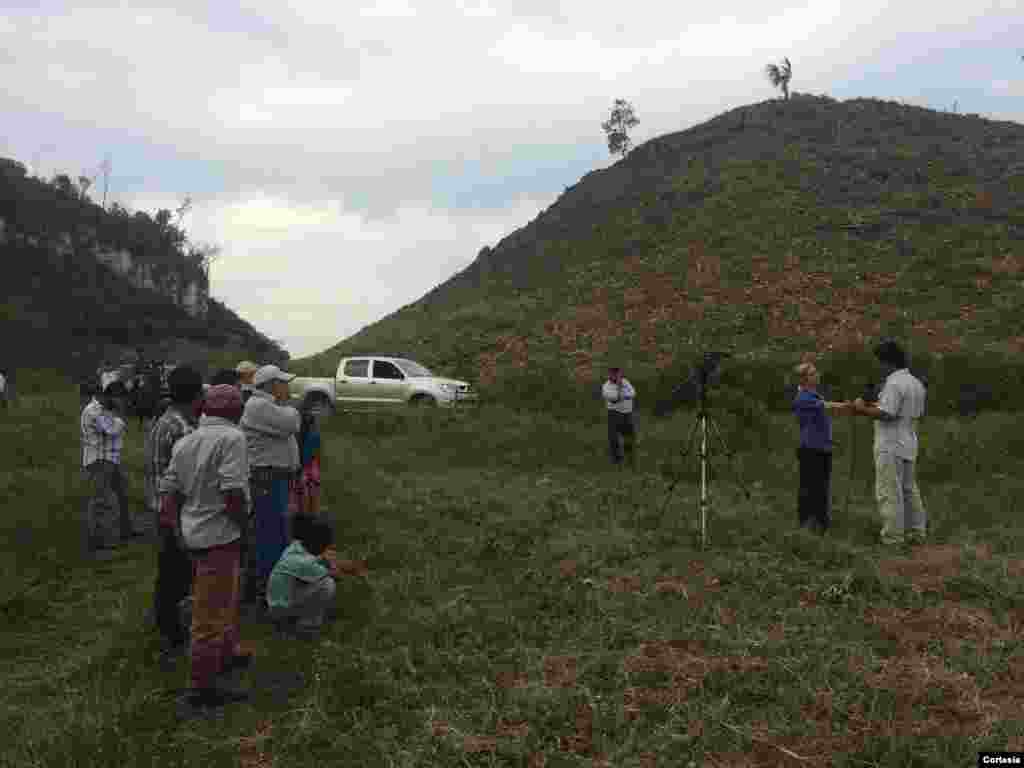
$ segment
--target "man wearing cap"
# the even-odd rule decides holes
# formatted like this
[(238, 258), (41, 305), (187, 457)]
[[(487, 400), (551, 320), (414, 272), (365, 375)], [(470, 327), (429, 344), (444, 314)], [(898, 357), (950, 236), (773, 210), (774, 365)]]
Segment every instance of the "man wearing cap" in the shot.
[(287, 514), (290, 480), (300, 465), (296, 438), (301, 426), (300, 414), (297, 409), (287, 404), (289, 396), (288, 382), (295, 377), (272, 364), (258, 368), (253, 377), (253, 392), (245, 406), (241, 427), (247, 439), (251, 486), (254, 508), (252, 546), (247, 547), (247, 564), (245, 600), (262, 606), (268, 579), (275, 564), (289, 543)]
[(624, 378), (620, 367), (610, 367), (609, 377), (602, 387), (602, 394), (606, 403), (608, 418), (608, 431), (609, 449), (612, 463), (617, 465), (622, 463), (624, 455), (631, 467), (635, 467), (635, 456), (634, 452), (635, 430), (633, 419), (633, 410), (635, 391), (629, 381)]
[(917, 424), (924, 413), (926, 393), (923, 383), (909, 371), (905, 352), (896, 341), (886, 340), (879, 344), (874, 353), (881, 363), (885, 379), (877, 404), (867, 405), (862, 397), (854, 401), (854, 413), (875, 419), (874, 454), (876, 473), (876, 497), (882, 522), (881, 538), (882, 544), (900, 544), (907, 536), (919, 541), (925, 536), (927, 517), (915, 476), (918, 449)]
[(253, 378), (259, 366), (249, 360), (240, 362), (236, 368), (239, 375), (239, 384), (242, 394), (243, 404), (247, 403), (254, 389)]
[(245, 436), (237, 425), (243, 410), (239, 389), (229, 385), (216, 385), (207, 390), (198, 427), (175, 443), (167, 470), (160, 479), (161, 515), (166, 520), (174, 521), (183, 547), (192, 559), (194, 567), (192, 622), (191, 627), (191, 685), (188, 700), (193, 707), (215, 707), (248, 698), (247, 692), (223, 686), (221, 676), (249, 664), (252, 655), (243, 653), (239, 645), (240, 541), (246, 528), (251, 504), (248, 483), (248, 459)]
[(82, 469), (89, 482), (90, 488), (85, 507), (83, 521), (86, 555), (106, 558), (118, 545), (117, 526), (120, 525), (121, 539), (128, 539), (134, 535), (127, 505), (124, 477), (120, 466), (124, 436), (127, 426), (125, 419), (117, 412), (118, 402), (124, 398), (126, 390), (122, 382), (114, 378), (107, 378), (101, 394), (95, 395), (83, 409), (80, 419), (82, 450)]

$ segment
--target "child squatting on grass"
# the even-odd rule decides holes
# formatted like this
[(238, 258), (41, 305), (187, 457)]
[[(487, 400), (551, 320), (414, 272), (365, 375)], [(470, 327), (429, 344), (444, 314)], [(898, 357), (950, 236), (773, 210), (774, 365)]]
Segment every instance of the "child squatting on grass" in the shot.
[(333, 530), (328, 522), (306, 513), (299, 513), (292, 520), (293, 539), (273, 568), (268, 583), (267, 598), (268, 616), (280, 630), (308, 637), (316, 635), (326, 619), (333, 619), (336, 611), (335, 599), (338, 570), (333, 559)]

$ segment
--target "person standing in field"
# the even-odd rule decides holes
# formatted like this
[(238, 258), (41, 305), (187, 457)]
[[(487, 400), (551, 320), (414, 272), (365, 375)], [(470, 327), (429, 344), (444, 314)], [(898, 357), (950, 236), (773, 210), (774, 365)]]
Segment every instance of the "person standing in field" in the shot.
[(321, 438), (317, 415), (310, 406), (306, 405), (300, 410), (301, 424), (297, 439), (301, 467), (297, 472), (292, 482), (291, 496), (289, 504), (290, 515), (305, 514), (318, 517), (320, 510), (320, 458)]
[(260, 367), (253, 377), (254, 391), (245, 406), (241, 427), (247, 439), (251, 485), (254, 508), (254, 546), (249, 547), (246, 579), (245, 602), (265, 606), (266, 585), (273, 567), (288, 544), (288, 508), (290, 483), (300, 463), (296, 438), (302, 424), (298, 410), (288, 404), (288, 382), (295, 376), (284, 372), (274, 365)]
[(867, 405), (862, 397), (854, 401), (854, 413), (875, 419), (873, 451), (876, 471), (876, 498), (882, 523), (880, 536), (882, 544), (900, 544), (908, 538), (919, 543), (924, 539), (927, 527), (927, 515), (916, 479), (918, 448), (917, 424), (925, 411), (926, 390), (920, 379), (910, 373), (905, 352), (897, 342), (885, 339), (873, 352), (881, 363), (885, 379), (876, 405)]
[(82, 454), (82, 468), (89, 485), (83, 516), (83, 523), (86, 555), (106, 559), (118, 545), (117, 526), (120, 525), (121, 539), (128, 539), (134, 536), (127, 507), (125, 481), (121, 466), (123, 443), (127, 427), (126, 421), (118, 412), (117, 401), (127, 394), (124, 385), (116, 379), (107, 382), (101, 393), (94, 396), (81, 412), (80, 423)]
[(630, 466), (635, 468), (635, 428), (633, 417), (635, 390), (629, 381), (624, 378), (621, 367), (610, 367), (608, 380), (602, 386), (602, 393), (607, 409), (609, 450), (612, 464), (619, 465), (626, 459)]
[(6, 410), (8, 406), (7, 389), (7, 379), (4, 371), (0, 368), (0, 407)]
[[(157, 521), (159, 546), (153, 608), (157, 626), (164, 642), (161, 658), (168, 663), (183, 654), (188, 636), (187, 628), (182, 625), (179, 605), (189, 594), (192, 587), (193, 567), (187, 552), (182, 548), (177, 520), (160, 514)], [(151, 437), (153, 448), (151, 474), (158, 484), (170, 464), (174, 446), (183, 438), (193, 432), (199, 419), (203, 400), (202, 378), (198, 371), (189, 366), (178, 366), (168, 375), (172, 402), (153, 426)], [(164, 509), (160, 503), (158, 513)]]
[(243, 400), (243, 404), (247, 404), (255, 388), (253, 381), (255, 374), (259, 368), (256, 364), (247, 360), (239, 363), (236, 369), (239, 375), (240, 386)]
[(792, 409), (800, 423), (800, 442), (797, 452), (799, 468), (798, 518), (800, 526), (824, 533), (831, 525), (831, 477), (833, 444), (831, 419), (828, 412), (852, 413), (852, 404), (847, 402), (834, 402), (824, 401), (817, 390), (820, 383), (820, 373), (812, 362), (805, 362), (796, 367), (795, 372), (799, 377), (798, 393), (792, 404)]
[(177, 520), (182, 544), (194, 562), (189, 705), (200, 708), (215, 707), (249, 698), (249, 693), (223, 684), (223, 675), (250, 664), (252, 655), (243, 652), (239, 643), (240, 539), (244, 536), (250, 508), (246, 438), (237, 425), (243, 410), (240, 393), (236, 387), (218, 384), (207, 391), (198, 428), (184, 437), (174, 446), (170, 463), (160, 482), (162, 519)]

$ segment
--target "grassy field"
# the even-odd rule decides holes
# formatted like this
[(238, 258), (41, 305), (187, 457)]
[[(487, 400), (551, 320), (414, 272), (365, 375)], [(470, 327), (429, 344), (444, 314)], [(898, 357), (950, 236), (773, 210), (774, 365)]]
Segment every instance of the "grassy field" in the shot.
[[(787, 414), (715, 414), (735, 459), (716, 459), (709, 548), (702, 550), (696, 537), (696, 463), (681, 457), (693, 416), (686, 411), (662, 422), (640, 413), (640, 466), (635, 474), (606, 466), (602, 412), (577, 421), (489, 406), (464, 415), (436, 412), (333, 418), (325, 433), (324, 502), (337, 524), (339, 555), (368, 561), (368, 575), (340, 582), (341, 619), (317, 644), (286, 642), (253, 623), (243, 626), (243, 641), (257, 656), (246, 678), (256, 696), (213, 720), (180, 721), (174, 697), (187, 683), (187, 663), (165, 672), (156, 664), (157, 636), (143, 624), (156, 565), (152, 544), (132, 542), (108, 563), (86, 563), (79, 558), (78, 402), (72, 390), (47, 396), (23, 394), (17, 406), (0, 414), (0, 464), (2, 728), (0, 765), (9, 766), (504, 766), (974, 766), (978, 749), (1024, 749), (1024, 609), (1021, 496), (1024, 491), (1024, 435), (1015, 414), (986, 413), (971, 421), (936, 416), (922, 425), (919, 476), (933, 531), (928, 545), (886, 552), (876, 546), (869, 422), (836, 418), (835, 530), (825, 539), (795, 530), (796, 424)], [(141, 441), (136, 427), (126, 449), (133, 504), (141, 504)], [(666, 484), (678, 472), (684, 475), (663, 515)], [(733, 480), (734, 474), (751, 491), (749, 502)]]

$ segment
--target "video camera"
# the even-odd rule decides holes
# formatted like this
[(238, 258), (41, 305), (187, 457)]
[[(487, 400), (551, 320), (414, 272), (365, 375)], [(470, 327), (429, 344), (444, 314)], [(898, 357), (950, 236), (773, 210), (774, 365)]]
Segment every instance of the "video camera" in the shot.
[(688, 378), (673, 388), (669, 396), (657, 402), (655, 406), (654, 412), (657, 417), (664, 417), (685, 404), (697, 402), (704, 402), (709, 388), (720, 381), (721, 367), (721, 361), (732, 356), (731, 352), (714, 351), (705, 353), (699, 365), (693, 367)]

